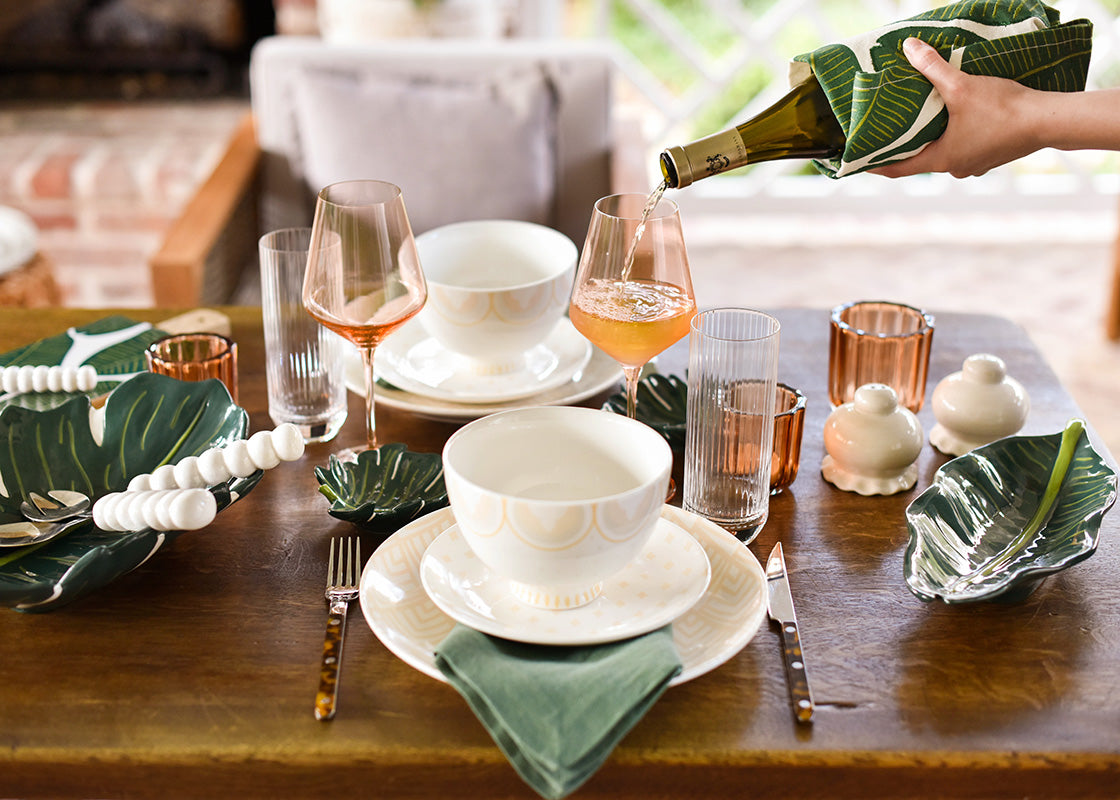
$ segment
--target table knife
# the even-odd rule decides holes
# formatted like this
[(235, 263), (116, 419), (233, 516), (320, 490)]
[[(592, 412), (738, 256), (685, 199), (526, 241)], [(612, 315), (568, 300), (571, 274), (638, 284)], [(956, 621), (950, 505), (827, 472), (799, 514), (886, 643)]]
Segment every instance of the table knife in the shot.
[(766, 568), (768, 595), (768, 613), (771, 619), (779, 624), (785, 667), (793, 711), (798, 723), (810, 723), (814, 707), (803, 656), (796, 617), (781, 542), (775, 545), (768, 558)]

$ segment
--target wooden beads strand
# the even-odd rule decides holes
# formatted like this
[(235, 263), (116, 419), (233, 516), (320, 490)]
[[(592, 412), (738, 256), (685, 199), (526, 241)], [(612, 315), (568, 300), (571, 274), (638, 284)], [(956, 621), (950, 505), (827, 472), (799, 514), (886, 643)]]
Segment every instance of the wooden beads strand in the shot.
[(237, 440), (223, 447), (212, 448), (197, 456), (189, 456), (172, 465), (161, 466), (151, 473), (134, 477), (127, 486), (129, 492), (175, 489), (203, 488), (224, 483), (232, 477), (244, 478), (259, 469), (266, 470), (275, 467), (282, 461), (295, 461), (303, 455), (305, 444), (297, 427), (289, 423), (278, 425), (273, 431), (260, 431), (246, 440)]
[(16, 366), (0, 367), (0, 388), (6, 393), (28, 393), (90, 391), (98, 384), (98, 374), (95, 368), (89, 365), (70, 367), (39, 365)]

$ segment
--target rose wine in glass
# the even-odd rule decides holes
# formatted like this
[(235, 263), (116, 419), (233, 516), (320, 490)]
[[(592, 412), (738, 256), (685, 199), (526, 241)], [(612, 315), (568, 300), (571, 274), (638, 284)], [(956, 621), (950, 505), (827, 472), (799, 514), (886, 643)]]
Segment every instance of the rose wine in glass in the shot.
[(636, 412), (638, 378), (646, 362), (687, 334), (696, 306), (678, 210), (674, 203), (660, 198), (660, 191), (648, 198), (640, 194), (621, 194), (601, 198), (595, 206), (577, 274), (569, 312), (572, 324), (590, 341), (621, 364), (626, 379), (627, 413), (632, 419)]
[[(367, 448), (377, 447), (374, 393), (374, 350), (383, 339), (414, 316), (426, 302), (427, 291), (411, 229), (399, 187), (382, 181), (361, 180), (336, 183), (321, 189), (317, 199), (303, 291), (303, 303), (309, 314), (324, 326), (352, 342), (362, 353), (366, 393)], [(340, 458), (356, 458), (356, 452), (344, 452)]]

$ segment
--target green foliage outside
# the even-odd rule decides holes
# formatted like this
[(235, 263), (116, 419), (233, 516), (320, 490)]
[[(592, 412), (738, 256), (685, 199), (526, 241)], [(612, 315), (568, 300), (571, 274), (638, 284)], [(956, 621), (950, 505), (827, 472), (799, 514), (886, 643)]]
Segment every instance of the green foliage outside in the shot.
[[(784, 73), (776, 73), (760, 61), (751, 61), (749, 53), (743, 53), (741, 37), (701, 0), (654, 0), (675, 22), (679, 28), (707, 58), (714, 70), (729, 69), (725, 89), (702, 106), (693, 117), (691, 134), (697, 136), (716, 131), (739, 119), (742, 109), (760, 93), (767, 92), (776, 98), (787, 80)], [(655, 31), (637, 17), (624, 0), (610, 0), (609, 34), (634, 56), (673, 94), (680, 95), (704, 83), (703, 76)], [(856, 0), (848, 2), (827, 3), (823, 9), (808, 11), (783, 26), (773, 47), (778, 53), (788, 53), (790, 58), (824, 44), (810, 14), (825, 14), (829, 26), (855, 34), (886, 21), (877, 19)], [(741, 0), (741, 6), (748, 17), (760, 17), (781, 0)]]
[[(639, 60), (670, 92), (679, 95), (698, 85), (702, 78), (696, 69), (683, 58), (654, 30), (637, 17), (624, 0), (610, 0), (610, 35)], [(821, 14), (829, 28), (849, 37), (890, 22), (860, 0), (836, 0), (807, 9), (784, 26), (773, 46), (775, 51), (794, 56), (825, 44), (811, 14)], [(742, 43), (736, 33), (702, 0), (651, 0), (674, 19), (679, 28), (714, 65), (731, 60)], [(772, 84), (779, 83), (784, 87), (785, 74), (774, 74), (760, 63), (748, 63), (729, 76), (726, 90), (703, 107), (694, 117), (697, 135), (715, 130), (737, 119), (738, 112), (758, 94), (769, 89), (778, 96)], [(782, 0), (740, 0), (740, 5), (748, 16), (761, 16)], [(1097, 76), (1102, 85), (1120, 85), (1120, 65)], [(1100, 5), (1114, 15), (1120, 13), (1120, 0), (1101, 0)], [(1050, 0), (1060, 11), (1062, 3)]]
[[(692, 115), (686, 136), (697, 138), (725, 128), (743, 118), (742, 109), (762, 92), (777, 98), (786, 84), (786, 74), (775, 74), (771, 67), (740, 52), (744, 45), (739, 35), (702, 0), (650, 0), (672, 17), (679, 29), (706, 58), (714, 71), (729, 70), (725, 86)], [(635, 15), (624, 0), (609, 0), (609, 34), (638, 60), (672, 93), (678, 96), (704, 85), (705, 77), (656, 31)], [(789, 58), (827, 44), (821, 37), (821, 28), (837, 31), (842, 37), (853, 36), (892, 21), (860, 0), (835, 0), (805, 9), (783, 26), (771, 46), (774, 52), (789, 54)], [(738, 0), (747, 17), (760, 17), (782, 0)], [(1096, 76), (1101, 86), (1120, 85), (1120, 66), (1119, 62)], [(1100, 6), (1115, 16), (1120, 13), (1120, 0), (1101, 0)], [(1062, 11), (1060, 0), (1051, 0), (1053, 6)], [(571, 0), (577, 6), (590, 0)], [(1112, 24), (1106, 18), (1097, 24)], [(930, 8), (941, 4), (931, 1)]]

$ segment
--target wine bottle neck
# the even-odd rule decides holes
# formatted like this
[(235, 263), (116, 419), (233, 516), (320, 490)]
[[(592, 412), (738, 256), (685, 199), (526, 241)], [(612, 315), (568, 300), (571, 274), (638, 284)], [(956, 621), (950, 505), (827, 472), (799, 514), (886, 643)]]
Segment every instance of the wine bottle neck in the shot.
[(670, 188), (682, 188), (702, 178), (757, 162), (789, 158), (825, 158), (837, 156), (843, 151), (845, 136), (831, 109), (826, 96), (814, 77), (794, 88), (768, 109), (738, 126), (684, 145), (667, 148), (659, 157), (662, 172)]

